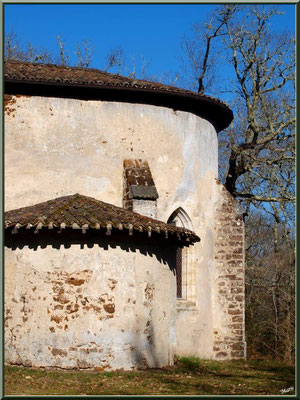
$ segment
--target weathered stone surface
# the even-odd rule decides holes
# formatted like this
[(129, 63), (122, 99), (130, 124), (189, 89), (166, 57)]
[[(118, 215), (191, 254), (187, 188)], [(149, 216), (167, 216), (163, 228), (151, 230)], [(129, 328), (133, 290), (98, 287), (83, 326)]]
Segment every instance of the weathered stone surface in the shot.
[(147, 161), (130, 159), (131, 160), (124, 160), (123, 189), (123, 207), (130, 210), (152, 218), (157, 218), (157, 203), (158, 195), (151, 172), (149, 165)]
[[(219, 359), (246, 358), (246, 349), (244, 325), (244, 259), (243, 222), (242, 212), (231, 195), (221, 185), (217, 185), (216, 188), (219, 194), (218, 198), (219, 200), (216, 204), (215, 252), (215, 280), (216, 296), (214, 296), (215, 318), (214, 326), (219, 328), (214, 333), (215, 352), (215, 357)], [(240, 226), (241, 234), (237, 236), (235, 233), (236, 226)], [(225, 352), (219, 351), (222, 347), (232, 351)]]
[[(83, 249), (77, 244), (71, 244), (69, 248), (61, 247), (59, 252), (53, 242), (46, 247), (38, 245), (34, 248), (26, 245), (16, 249), (6, 247), (5, 252), (6, 319), (5, 346), (5, 362), (27, 366), (29, 359), (36, 366), (47, 366), (65, 368), (99, 368), (108, 369), (164, 366), (173, 363), (174, 347), (172, 333), (175, 327), (176, 311), (175, 296), (165, 296), (166, 292), (175, 294), (175, 283), (173, 279), (174, 258), (165, 250), (147, 245), (122, 249), (126, 244), (113, 244), (107, 249), (92, 243)], [(146, 256), (151, 249), (153, 257)]]
[(243, 235), (243, 224), (233, 211), (234, 204), (216, 182), (218, 168), (217, 135), (214, 126), (208, 121), (191, 113), (158, 106), (111, 101), (34, 96), (13, 96), (8, 99), (5, 117), (5, 208), (9, 210), (76, 193), (80, 193), (122, 207), (123, 193), (123, 160), (140, 159), (148, 161), (159, 197), (157, 201), (157, 219), (167, 222), (172, 214), (180, 211), (182, 226), (193, 230), (202, 241), (183, 251), (183, 299), (176, 301), (175, 274), (165, 261), (170, 255), (163, 243), (158, 253), (148, 247), (134, 251), (118, 243), (104, 247), (100, 244), (72, 243), (68, 249), (65, 245), (40, 247), (6, 248), (5, 257), (6, 321), (6, 361), (25, 365), (35, 360), (34, 365), (46, 365), (67, 368), (95, 368), (99, 370), (172, 364), (174, 354), (213, 358), (239, 357), (240, 351), (231, 349), (231, 343), (240, 343), (245, 339), (243, 330), (228, 325), (245, 323), (227, 312), (232, 309), (243, 309), (243, 255), (240, 251)]

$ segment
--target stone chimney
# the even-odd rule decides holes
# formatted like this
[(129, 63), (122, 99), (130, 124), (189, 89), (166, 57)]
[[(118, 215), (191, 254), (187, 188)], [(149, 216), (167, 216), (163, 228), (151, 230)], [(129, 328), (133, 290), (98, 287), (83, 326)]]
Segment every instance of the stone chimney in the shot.
[(147, 161), (130, 159), (132, 160), (124, 160), (123, 189), (123, 208), (133, 211), (142, 215), (156, 219), (157, 217), (157, 198), (159, 197), (153, 180), (149, 165)]

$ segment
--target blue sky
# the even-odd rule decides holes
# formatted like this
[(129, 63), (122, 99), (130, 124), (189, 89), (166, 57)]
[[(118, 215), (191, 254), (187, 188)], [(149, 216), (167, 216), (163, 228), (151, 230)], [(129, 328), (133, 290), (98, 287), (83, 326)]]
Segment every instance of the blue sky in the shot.
[[(152, 60), (149, 69), (150, 73), (159, 77), (161, 71), (168, 72), (176, 72), (181, 68), (179, 59), (182, 53), (180, 44), (184, 35), (188, 33), (192, 24), (203, 21), (216, 5), (204, 4), (123, 4), (72, 4), (68, 5), (58, 4), (5, 4), (4, 9), (4, 20), (5, 32), (15, 31), (21, 45), (25, 45), (28, 39), (35, 48), (45, 47), (56, 55), (58, 51), (56, 36), (61, 35), (71, 56), (75, 50), (76, 44), (84, 38), (92, 41), (94, 47), (92, 67), (103, 68), (105, 63), (104, 59), (109, 50), (121, 45), (127, 56), (135, 55), (138, 60), (143, 53), (147, 61)], [(272, 29), (276, 31), (288, 30), (293, 32), (295, 28), (295, 5), (291, 4), (278, 5), (285, 13), (285, 17), (274, 17)]]

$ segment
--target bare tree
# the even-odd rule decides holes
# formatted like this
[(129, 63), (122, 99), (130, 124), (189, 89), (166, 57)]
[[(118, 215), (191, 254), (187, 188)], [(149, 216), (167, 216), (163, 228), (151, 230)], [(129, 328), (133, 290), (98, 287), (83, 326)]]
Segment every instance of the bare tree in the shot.
[(62, 65), (67, 65), (70, 57), (67, 53), (66, 47), (64, 42), (60, 35), (57, 35), (57, 41), (59, 48), (59, 54), (57, 58), (57, 64)]
[(141, 58), (141, 78), (143, 79), (147, 79), (147, 71), (152, 61), (151, 59), (149, 60), (147, 60), (145, 56), (142, 53)]
[(198, 90), (203, 93), (203, 88), (210, 87), (210, 63), (213, 59), (216, 65), (231, 67), (230, 88), (226, 78), (214, 92), (231, 93), (231, 106), (235, 114), (234, 121), (228, 129), (219, 133), (220, 176), (228, 191), (243, 204), (248, 216), (246, 226), (246, 330), (250, 353), (272, 354), (276, 357), (291, 361), (294, 356), (295, 344), (295, 256), (294, 252), (295, 184), (295, 41), (293, 35), (270, 33), (269, 24), (273, 16), (281, 15), (276, 7), (256, 5), (226, 5), (216, 8), (208, 23), (198, 27), (198, 31), (192, 39), (185, 39), (184, 45)]
[(27, 41), (27, 44), (25, 48), (22, 48), (18, 41), (17, 36), (15, 32), (9, 32), (5, 37), (5, 52), (4, 56), (6, 60), (15, 60), (27, 62), (40, 62), (44, 63), (53, 61), (49, 52), (45, 49), (38, 49), (32, 45), (30, 41)]
[(133, 80), (136, 76), (136, 58), (135, 56), (131, 56), (132, 70), (132, 71), (128, 73), (128, 77), (131, 78), (133, 78)]
[(122, 71), (124, 74), (131, 78), (137, 78), (141, 79), (152, 80), (152, 78), (149, 74), (148, 70), (150, 65), (152, 61), (151, 58), (149, 61), (142, 53), (138, 59), (135, 55), (131, 56), (131, 64), (127, 65), (125, 61), (124, 63), (124, 67)]
[(26, 58), (23, 50), (22, 50), (20, 45), (17, 39), (17, 36), (15, 32), (10, 32), (5, 36), (4, 49), (4, 56), (6, 60), (16, 60), (25, 61)]
[(36, 61), (37, 55), (37, 49), (33, 47), (29, 41), (28, 40), (27, 45), (26, 57), (30, 63)]
[[(295, 95), (294, 90), (295, 68), (294, 38), (286, 34), (280, 35), (270, 34), (268, 24), (272, 17), (280, 12), (274, 7), (225, 5), (217, 8), (205, 30), (201, 43), (192, 50), (191, 44), (196, 46), (195, 42), (185, 41), (188, 56), (198, 69), (199, 73), (197, 79), (200, 83), (199, 90), (203, 90), (203, 80), (208, 73), (207, 64), (212, 49), (211, 44), (213, 40), (219, 40), (218, 45), (222, 48), (223, 56), (231, 67), (234, 79), (232, 94), (233, 101), (232, 106), (236, 112), (234, 123), (226, 132), (221, 134), (221, 142), (226, 142), (226, 148), (223, 154), (227, 159), (228, 166), (224, 175), (224, 182), (226, 187), (233, 196), (249, 201), (282, 201), (293, 202), (295, 198), (293, 190), (289, 190), (291, 181), (291, 174), (286, 173), (287, 169), (291, 172), (294, 168), (295, 156)], [(250, 191), (243, 191), (243, 178), (250, 173), (255, 179), (255, 184)], [(277, 190), (267, 196), (262, 185), (267, 183), (277, 184)], [(283, 180), (287, 179), (288, 184), (283, 184)], [(196, 55), (205, 53), (203, 57)], [(222, 87), (225, 92), (227, 87)]]
[(26, 61), (32, 62), (51, 63), (52, 61), (52, 57), (48, 50), (46, 49), (40, 49), (40, 50), (32, 46), (32, 45), (28, 40), (27, 45), (25, 49), (25, 55)]
[(287, 229), (286, 225), (278, 220), (279, 210), (275, 211), (276, 219), (263, 213), (253, 213), (247, 224), (247, 244), (246, 259), (247, 263), (246, 276), (246, 328), (249, 356), (253, 356), (270, 354), (272, 357), (282, 359), (293, 363), (295, 355), (295, 258), (294, 250), (295, 242), (292, 235)]
[(204, 24), (205, 29), (202, 28), (202, 24), (195, 24), (193, 28), (196, 35), (195, 39), (203, 42), (203, 47), (199, 52), (199, 47), (185, 38), (184, 43), (186, 51), (197, 75), (198, 87), (198, 93), (204, 93), (204, 86), (203, 79), (207, 76), (209, 64), (209, 58), (212, 57), (211, 50), (211, 46), (214, 39), (220, 36), (226, 35), (226, 24), (233, 16), (236, 9), (236, 5), (229, 5), (219, 10), (218, 14), (215, 13), (211, 15), (209, 22)]
[(105, 58), (106, 60), (106, 65), (103, 71), (107, 71), (115, 67), (117, 67), (118, 73), (120, 74), (122, 69), (125, 65), (125, 60), (124, 51), (121, 45), (118, 47), (110, 50), (110, 51)]
[(92, 55), (94, 48), (95, 47), (91, 45), (91, 41), (89, 41), (85, 39), (83, 39), (82, 44), (78, 43), (76, 47), (75, 55), (76, 53), (78, 60), (77, 66), (83, 68), (88, 68), (90, 65), (92, 59)]
[[(269, 167), (283, 170), (287, 163), (294, 163), (295, 118), (294, 97), (292, 83), (295, 78), (295, 67), (294, 40), (284, 35), (279, 36), (271, 35), (267, 29), (267, 23), (272, 16), (278, 13), (276, 9), (265, 10), (258, 7), (251, 7), (243, 24), (239, 26), (229, 21), (225, 23), (227, 30), (226, 42), (229, 50), (238, 86), (237, 95), (242, 102), (247, 122), (246, 129), (239, 133), (243, 140), (231, 137), (232, 144), (229, 159), (229, 166), (225, 182), (225, 186), (234, 196), (252, 200), (265, 201), (294, 201), (294, 195), (280, 188), (280, 196), (264, 196), (254, 193), (245, 193), (237, 189), (238, 179), (246, 173), (256, 173), (260, 179), (265, 181), (269, 179), (265, 173), (265, 167)], [(272, 185), (276, 182), (279, 189), (281, 180), (276, 179), (276, 174), (272, 173)]]

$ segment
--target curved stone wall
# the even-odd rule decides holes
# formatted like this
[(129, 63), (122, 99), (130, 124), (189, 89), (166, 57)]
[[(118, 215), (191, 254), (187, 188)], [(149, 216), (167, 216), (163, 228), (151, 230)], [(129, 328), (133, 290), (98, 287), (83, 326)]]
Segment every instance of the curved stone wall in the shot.
[[(5, 362), (25, 366), (71, 368), (91, 368), (112, 370), (122, 368), (126, 370), (149, 367), (160, 367), (172, 364), (176, 341), (175, 330), (176, 311), (174, 267), (174, 252), (171, 247), (166, 250), (150, 243), (135, 245), (104, 238), (86, 241), (81, 245), (69, 240), (67, 231), (61, 234), (55, 233), (43, 240), (43, 232), (37, 237), (19, 239), (18, 247), (8, 240), (5, 250)], [(166, 296), (165, 293), (174, 293), (174, 296)]]
[(216, 180), (218, 172), (217, 135), (212, 123), (191, 113), (154, 105), (34, 96), (8, 95), (6, 99), (5, 118), (5, 209), (9, 210), (34, 204), (65, 195), (80, 193), (122, 207), (123, 189), (123, 159), (142, 159), (148, 161), (159, 196), (157, 200), (157, 219), (167, 222), (174, 211), (181, 209), (189, 218), (196, 234), (201, 238), (201, 242), (185, 251), (187, 263), (184, 291), (186, 297), (178, 302), (177, 321), (173, 336), (176, 343), (175, 352), (180, 355), (191, 355), (208, 358), (214, 358), (214, 332), (216, 328), (213, 314), (227, 316), (227, 298), (221, 299), (225, 306), (219, 307), (215, 301), (217, 290), (215, 268), (215, 236), (216, 208), (222, 197), (216, 187)]
[[(189, 113), (156, 106), (110, 102), (28, 96), (12, 96), (5, 115), (5, 137), (6, 209), (12, 209), (47, 200), (51, 198), (77, 192), (91, 196), (116, 205), (122, 205), (122, 184), (123, 160), (129, 158), (146, 159), (149, 163), (160, 196), (159, 201), (160, 216), (172, 209), (174, 202), (183, 202), (197, 191), (197, 182), (207, 176), (217, 177), (217, 138), (215, 130), (209, 122)], [(21, 174), (25, 179), (19, 180)]]

